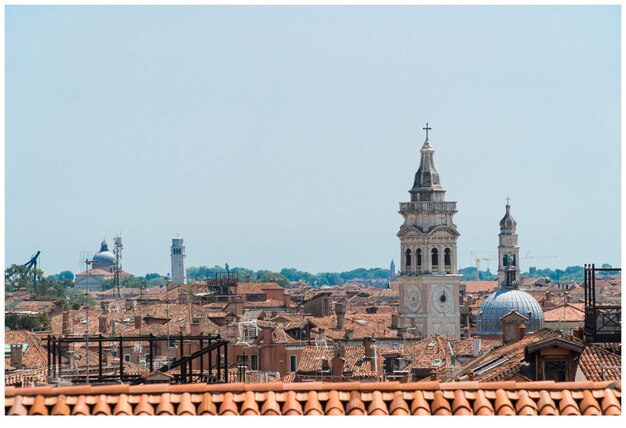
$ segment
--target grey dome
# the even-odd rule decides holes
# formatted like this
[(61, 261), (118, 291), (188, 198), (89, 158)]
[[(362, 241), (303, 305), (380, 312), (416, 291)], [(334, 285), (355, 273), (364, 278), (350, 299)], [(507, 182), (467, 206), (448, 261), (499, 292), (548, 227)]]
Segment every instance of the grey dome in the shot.
[(106, 241), (102, 240), (100, 251), (94, 255), (92, 267), (94, 268), (98, 268), (102, 269), (110, 267), (115, 264), (115, 256), (112, 252), (108, 251), (108, 247)]
[(477, 334), (501, 334), (502, 328), (500, 318), (512, 310), (514, 310), (529, 319), (526, 323), (526, 332), (529, 333), (537, 331), (543, 328), (543, 312), (538, 302), (530, 294), (520, 290), (514, 289), (501, 289), (488, 297), (480, 306), (479, 322), (477, 328)]

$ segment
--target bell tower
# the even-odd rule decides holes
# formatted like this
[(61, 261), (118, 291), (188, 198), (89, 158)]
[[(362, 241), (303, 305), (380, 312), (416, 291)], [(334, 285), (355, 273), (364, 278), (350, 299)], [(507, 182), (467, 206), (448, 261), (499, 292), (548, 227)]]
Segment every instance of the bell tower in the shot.
[(457, 239), (460, 235), (453, 221), (453, 216), (456, 212), (456, 202), (445, 201), (445, 193), (434, 165), (434, 151), (427, 132), (432, 129), (426, 124), (426, 138), (420, 151), (421, 155), (420, 164), (415, 176), (413, 187), (409, 190), (411, 202), (401, 202), (399, 212), (404, 220), (397, 235), (400, 239), (401, 249), (399, 285), (400, 298), (398, 314), (392, 321), (392, 326), (399, 329), (399, 334), (411, 334), (421, 337), (425, 337), (435, 334), (456, 338), (460, 336), (459, 280), (462, 275), (458, 274), (457, 265)]
[(519, 253), (518, 236), (516, 233), (516, 227), (517, 223), (510, 213), (510, 198), (507, 197), (506, 211), (504, 216), (499, 223), (500, 228), (498, 252), (498, 284), (500, 287), (505, 286), (513, 286), (514, 283), (518, 285), (520, 280), (519, 259)]

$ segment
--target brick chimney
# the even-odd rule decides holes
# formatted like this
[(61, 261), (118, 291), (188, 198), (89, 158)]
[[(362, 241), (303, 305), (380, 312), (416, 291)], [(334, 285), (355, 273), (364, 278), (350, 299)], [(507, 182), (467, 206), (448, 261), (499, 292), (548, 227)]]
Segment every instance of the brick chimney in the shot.
[(470, 371), (469, 369), (467, 373), (468, 379), (469, 381), (473, 381), (474, 379), (474, 371), (470, 369)]
[(332, 360), (331, 364), (332, 366), (332, 377), (333, 381), (341, 381), (343, 378), (343, 374), (345, 362), (344, 358), (340, 356), (335, 356)]
[(328, 358), (324, 357), (323, 359), (322, 357), (322, 370), (329, 370), (330, 368), (330, 366)]
[(365, 357), (370, 358), (374, 358), (374, 352), (373, 343), (376, 340), (370, 337), (366, 337), (365, 339), (364, 337), (363, 343), (365, 350)]
[(340, 330), (344, 329), (345, 318), (346, 310), (346, 305), (343, 303), (336, 303), (335, 306), (335, 310), (337, 321), (336, 329)]
[(192, 335), (196, 336), (200, 334), (200, 317), (196, 315), (195, 314), (192, 318), (191, 323), (191, 335)]
[(262, 329), (262, 340), (264, 345), (271, 345), (272, 343), (273, 338), (272, 337), (273, 333), (273, 329), (268, 326), (264, 326), (260, 329)]
[(142, 326), (142, 317), (139, 315), (135, 315), (134, 318), (135, 329), (140, 330)]
[(62, 336), (68, 336), (70, 333), (70, 316), (69, 312), (65, 311), (62, 314)]
[(107, 332), (107, 319), (106, 315), (102, 315), (99, 317), (99, 321), (98, 324), (99, 328), (98, 329), (99, 333), (104, 334)]
[(23, 368), (23, 353), (22, 344), (11, 344), (10, 346), (11, 360), (11, 365), (17, 369), (19, 369), (18, 370)]
[(519, 327), (519, 340), (523, 339), (525, 335), (526, 326), (523, 322)]

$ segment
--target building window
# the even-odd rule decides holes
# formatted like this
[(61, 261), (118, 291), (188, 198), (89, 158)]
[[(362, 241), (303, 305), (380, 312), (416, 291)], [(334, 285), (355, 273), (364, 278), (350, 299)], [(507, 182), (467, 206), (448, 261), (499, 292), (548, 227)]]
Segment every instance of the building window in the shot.
[(431, 252), (432, 266), (433, 273), (434, 271), (438, 271), (438, 264), (439, 266), (438, 259), (438, 251), (435, 247)]
[(176, 348), (176, 343), (175, 339), (170, 339), (172, 338), (168, 339), (168, 348)]
[(449, 248), (446, 248), (444, 251), (444, 262), (446, 273), (450, 273), (451, 269), (451, 252)]
[(251, 355), (250, 358), (250, 369), (253, 370), (259, 370), (258, 363), (258, 355)]
[(421, 271), (422, 261), (421, 249), (417, 249), (416, 251), (417, 267), (419, 273)]
[(130, 354), (124, 354), (124, 361), (126, 362), (130, 362), (131, 358)]
[(567, 361), (560, 359), (558, 360), (544, 360), (544, 380), (552, 380), (558, 382), (567, 381)]
[(291, 355), (290, 358), (290, 372), (296, 372), (297, 368), (297, 359), (295, 355)]
[(407, 249), (405, 253), (405, 262), (407, 272), (410, 269), (411, 265), (411, 250), (409, 249)]

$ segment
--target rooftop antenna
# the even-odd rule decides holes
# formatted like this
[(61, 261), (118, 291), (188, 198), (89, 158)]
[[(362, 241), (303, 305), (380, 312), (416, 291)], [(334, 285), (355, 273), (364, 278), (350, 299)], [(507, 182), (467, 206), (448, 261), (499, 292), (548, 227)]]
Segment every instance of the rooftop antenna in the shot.
[(120, 285), (121, 260), (122, 256), (122, 248), (123, 250), (121, 234), (114, 238), (114, 247), (113, 251), (115, 255), (114, 278), (115, 294), (115, 298), (121, 298)]

